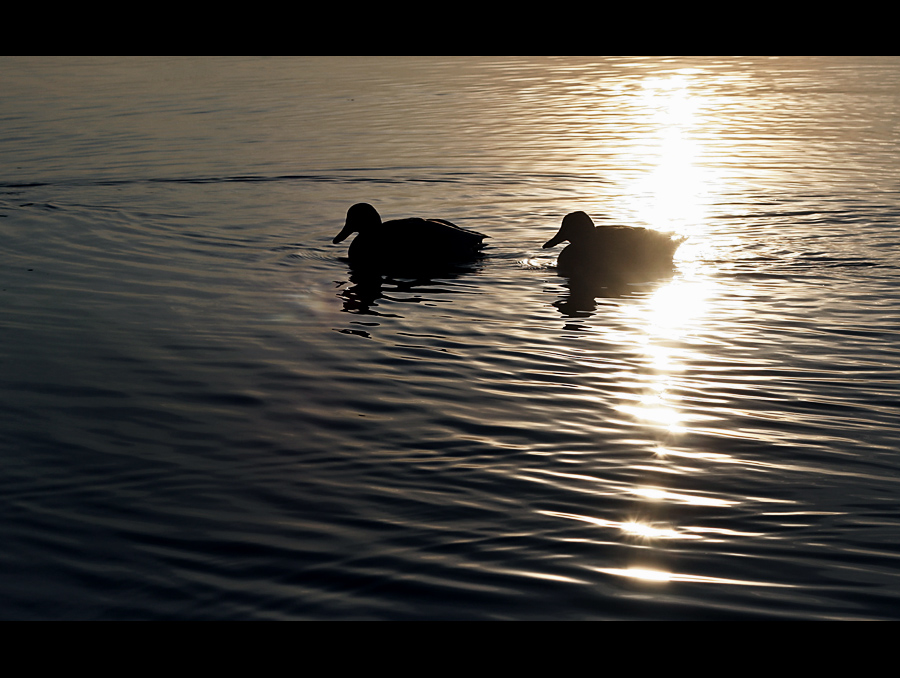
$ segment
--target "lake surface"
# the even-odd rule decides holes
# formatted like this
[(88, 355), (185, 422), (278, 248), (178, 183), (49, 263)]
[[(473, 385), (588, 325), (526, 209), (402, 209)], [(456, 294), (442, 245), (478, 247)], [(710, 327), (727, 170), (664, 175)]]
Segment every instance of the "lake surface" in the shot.
[[(358, 619), (395, 620), (900, 619), (900, 115), (900, 58), (4, 58), (0, 60), (0, 399), (0, 617), (7, 619)], [(427, 279), (359, 276), (345, 261), (347, 243), (332, 245), (350, 204), (370, 201), (385, 217), (440, 217), (491, 236), (481, 259)], [(566, 213), (586, 210), (597, 224), (644, 226), (685, 235), (672, 276), (642, 284), (581, 288), (554, 271), (559, 248), (542, 250)]]

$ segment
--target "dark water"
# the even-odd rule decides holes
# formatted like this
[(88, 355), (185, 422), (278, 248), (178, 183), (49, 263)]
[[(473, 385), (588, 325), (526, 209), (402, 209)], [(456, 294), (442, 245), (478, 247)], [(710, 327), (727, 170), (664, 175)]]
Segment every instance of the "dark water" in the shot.
[[(900, 275), (897, 254), (900, 219), (900, 60), (895, 58), (671, 59), (20, 59), (0, 58), (0, 310), (0, 617), (10, 619), (888, 619), (900, 618), (900, 409)], [(387, 217), (438, 216), (491, 235), (483, 260), (431, 280), (359, 278), (342, 259), (347, 246), (331, 244), (351, 203), (370, 201)], [(567, 212), (581, 209), (601, 222), (648, 226), (687, 235), (672, 279), (590, 291), (571, 286), (552, 269), (557, 251), (540, 249)]]

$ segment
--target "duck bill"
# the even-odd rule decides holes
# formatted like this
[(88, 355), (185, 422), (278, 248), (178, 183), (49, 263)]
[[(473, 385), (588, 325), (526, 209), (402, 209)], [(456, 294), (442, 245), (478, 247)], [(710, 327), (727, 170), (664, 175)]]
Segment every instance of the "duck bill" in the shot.
[(550, 248), (556, 246), (567, 239), (560, 233), (559, 233), (544, 244), (542, 248)]
[(351, 235), (355, 231), (347, 223), (341, 231), (333, 240), (333, 244), (337, 244), (341, 242)]

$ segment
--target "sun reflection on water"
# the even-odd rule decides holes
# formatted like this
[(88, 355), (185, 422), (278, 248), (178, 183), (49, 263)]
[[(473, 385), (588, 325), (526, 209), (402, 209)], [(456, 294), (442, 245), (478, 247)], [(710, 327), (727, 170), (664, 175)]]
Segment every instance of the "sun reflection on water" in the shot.
[(745, 580), (741, 580), (684, 574), (649, 568), (633, 567), (629, 568), (597, 568), (597, 571), (612, 575), (619, 576), (650, 583), (656, 582), (663, 583), (679, 582), (685, 583), (720, 584), (748, 586), (758, 586), (784, 588), (792, 588), (792, 585)]
[(704, 160), (705, 150), (700, 139), (701, 111), (710, 104), (693, 90), (694, 80), (700, 72), (693, 69), (684, 69), (665, 77), (651, 77), (643, 81), (638, 97), (639, 110), (643, 110), (647, 131), (638, 146), (641, 150), (643, 165), (649, 169), (635, 178), (623, 193), (631, 203), (629, 211), (640, 221), (659, 231), (673, 231), (688, 235), (696, 233), (706, 218), (706, 202), (711, 189), (715, 184), (713, 171)]
[(712, 497), (670, 492), (659, 488), (646, 487), (632, 489), (633, 494), (653, 500), (658, 501), (665, 501), (703, 506), (729, 506), (739, 502), (720, 499)]
[(684, 432), (687, 420), (698, 421), (707, 418), (698, 412), (687, 413), (683, 411), (677, 391), (675, 377), (689, 369), (690, 361), (698, 359), (696, 342), (690, 342), (690, 336), (708, 309), (708, 301), (713, 294), (713, 283), (696, 280), (677, 279), (671, 281), (654, 292), (640, 305), (628, 306), (623, 309), (638, 334), (633, 342), (643, 356), (644, 368), (639, 376), (639, 392), (633, 395), (631, 400), (619, 404), (616, 409), (637, 419), (666, 429), (669, 433), (676, 434)]
[[(596, 175), (622, 177), (613, 194), (591, 210), (600, 226), (613, 222), (689, 236), (675, 254), (676, 272), (671, 278), (633, 287), (622, 294), (623, 303), (609, 303), (604, 309), (610, 321), (595, 327), (602, 343), (627, 349), (617, 368), (598, 371), (600, 396), (614, 391), (617, 397), (603, 401), (632, 423), (645, 455), (629, 461), (629, 478), (612, 491), (628, 501), (620, 514), (603, 518), (566, 513), (554, 514), (618, 533), (618, 539), (638, 548), (630, 568), (597, 570), (645, 582), (727, 583), (754, 586), (770, 584), (707, 577), (667, 570), (664, 564), (673, 542), (711, 542), (762, 536), (685, 521), (685, 515), (699, 515), (696, 509), (728, 511), (748, 503), (748, 497), (724, 495), (696, 478), (720, 464), (744, 464), (739, 458), (703, 449), (691, 450), (685, 432), (705, 433), (710, 423), (727, 416), (700, 371), (721, 363), (718, 348), (729, 343), (726, 325), (717, 320), (727, 302), (729, 313), (740, 312), (741, 297), (724, 288), (707, 263), (721, 258), (713, 249), (723, 244), (709, 237), (711, 213), (726, 189), (724, 171), (711, 158), (722, 151), (716, 128), (716, 94), (703, 86), (704, 73), (693, 68), (650, 78), (616, 93), (631, 103), (620, 107), (631, 115), (612, 145), (587, 144), (596, 155)], [(609, 124), (601, 104), (577, 110), (582, 129)], [(679, 481), (667, 489), (664, 477)], [(718, 428), (730, 433), (721, 421)]]
[(622, 531), (627, 534), (645, 539), (699, 539), (699, 536), (682, 533), (669, 527), (659, 527), (644, 523), (634, 521), (622, 523)]

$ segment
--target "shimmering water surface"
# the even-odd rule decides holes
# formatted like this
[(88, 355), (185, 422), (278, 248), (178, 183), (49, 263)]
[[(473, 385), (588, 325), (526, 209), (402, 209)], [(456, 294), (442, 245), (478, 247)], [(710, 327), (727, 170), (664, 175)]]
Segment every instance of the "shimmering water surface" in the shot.
[[(900, 272), (896, 253), (900, 240), (900, 60), (895, 58), (29, 59), (0, 58), (0, 366), (0, 618), (23, 619), (892, 619), (900, 617)], [(483, 259), (431, 279), (360, 277), (345, 262), (346, 244), (331, 245), (351, 203), (371, 201), (385, 217), (437, 216), (491, 235)], [(599, 223), (647, 226), (686, 235), (673, 277), (650, 283), (584, 289), (555, 274), (555, 250), (541, 250), (566, 212), (585, 210)]]

